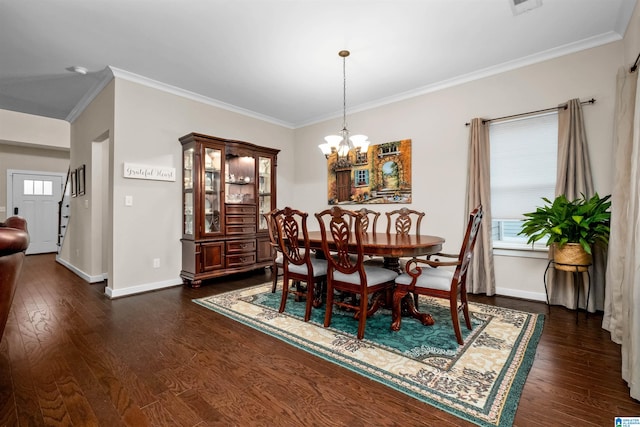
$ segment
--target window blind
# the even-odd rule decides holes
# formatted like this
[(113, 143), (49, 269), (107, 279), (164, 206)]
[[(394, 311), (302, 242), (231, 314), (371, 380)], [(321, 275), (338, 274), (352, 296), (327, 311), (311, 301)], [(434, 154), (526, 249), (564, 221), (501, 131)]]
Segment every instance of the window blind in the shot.
[(555, 192), (557, 161), (557, 121), (557, 112), (490, 124), (490, 168), (492, 217), (499, 220), (522, 219), (524, 213), (534, 211), (536, 207), (543, 205), (542, 196), (553, 200)]

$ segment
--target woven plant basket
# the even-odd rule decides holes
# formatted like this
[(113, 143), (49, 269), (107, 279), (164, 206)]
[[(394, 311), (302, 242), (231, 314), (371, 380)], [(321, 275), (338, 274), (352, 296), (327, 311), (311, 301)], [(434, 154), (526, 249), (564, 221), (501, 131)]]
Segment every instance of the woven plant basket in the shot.
[(568, 243), (559, 248), (554, 243), (553, 247), (553, 251), (555, 265), (555, 269), (573, 272), (585, 272), (592, 263), (592, 259), (590, 254), (586, 253), (579, 243)]

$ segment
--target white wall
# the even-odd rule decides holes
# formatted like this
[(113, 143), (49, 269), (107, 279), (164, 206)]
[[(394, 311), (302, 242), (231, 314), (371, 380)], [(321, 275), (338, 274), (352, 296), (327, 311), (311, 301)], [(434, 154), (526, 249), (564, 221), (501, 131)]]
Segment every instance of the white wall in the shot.
[[(353, 133), (365, 133), (374, 144), (408, 138), (412, 140), (413, 166), (413, 202), (409, 207), (427, 212), (423, 225), (424, 232), (446, 237), (446, 248), (459, 249), (467, 214), (465, 210), (468, 145), (468, 128), (464, 124), (474, 117), (492, 118), (551, 107), (576, 97), (585, 100), (595, 97), (597, 102), (584, 108), (595, 188), (601, 194), (610, 194), (612, 180), (611, 161), (611, 146), (616, 72), (624, 57), (622, 41), (602, 46), (416, 97), (363, 112), (348, 115), (349, 128)], [(326, 162), (317, 147), (325, 135), (337, 132), (341, 119), (336, 119), (297, 129), (295, 133), (296, 145), (296, 177), (294, 189), (297, 208), (311, 212), (316, 212), (327, 208)], [(543, 259), (495, 256), (497, 291), (502, 294), (544, 300), (543, 272), (547, 262)], [(375, 205), (383, 211), (397, 209), (399, 205)]]

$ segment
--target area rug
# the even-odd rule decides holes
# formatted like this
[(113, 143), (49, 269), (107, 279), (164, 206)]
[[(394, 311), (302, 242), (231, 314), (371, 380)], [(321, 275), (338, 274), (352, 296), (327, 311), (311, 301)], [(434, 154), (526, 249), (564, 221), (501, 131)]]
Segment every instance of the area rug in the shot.
[(469, 331), (463, 326), (464, 346), (458, 346), (452, 327), (447, 300), (420, 297), (420, 311), (432, 313), (436, 325), (425, 327), (413, 318), (403, 318), (401, 331), (395, 333), (390, 330), (391, 312), (382, 309), (367, 320), (364, 340), (356, 339), (357, 323), (352, 314), (335, 308), (330, 328), (323, 328), (324, 307), (312, 310), (311, 321), (303, 322), (304, 302), (288, 301), (284, 313), (278, 313), (281, 292), (271, 293), (271, 282), (261, 285), (194, 300), (198, 304), (348, 369), (393, 388), (442, 410), (481, 426), (511, 426), (526, 378), (534, 359), (536, 349), (543, 327), (544, 316), (472, 302), (469, 307), (474, 330)]

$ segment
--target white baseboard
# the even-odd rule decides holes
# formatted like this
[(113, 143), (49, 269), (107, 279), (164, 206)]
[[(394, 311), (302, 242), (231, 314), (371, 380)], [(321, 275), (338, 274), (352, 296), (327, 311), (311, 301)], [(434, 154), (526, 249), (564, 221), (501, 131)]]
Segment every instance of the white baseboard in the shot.
[(59, 257), (59, 255), (56, 255), (56, 261), (67, 268), (86, 281), (90, 283), (94, 283), (101, 282), (106, 279), (106, 274), (90, 275), (79, 269), (75, 266), (71, 264), (67, 261)]
[(546, 302), (546, 297), (545, 293), (525, 291), (516, 289), (502, 288), (496, 288), (496, 295), (512, 297), (530, 300), (537, 301)]
[[(152, 291), (184, 284), (183, 283), (182, 279), (180, 277), (164, 281), (151, 283), (115, 290), (110, 287), (108, 283), (105, 289), (105, 295), (111, 299), (130, 295)], [(91, 276), (71, 264), (67, 261), (56, 256), (56, 261), (67, 268), (86, 281), (90, 283), (102, 282), (103, 280), (107, 280), (109, 274), (105, 273), (99, 275)]]
[(121, 289), (113, 289), (107, 285), (105, 288), (105, 295), (111, 299), (141, 293), (162, 289), (179, 285), (182, 285), (183, 283), (182, 279), (178, 277), (174, 279), (158, 282), (149, 283), (141, 285), (129, 287)]

